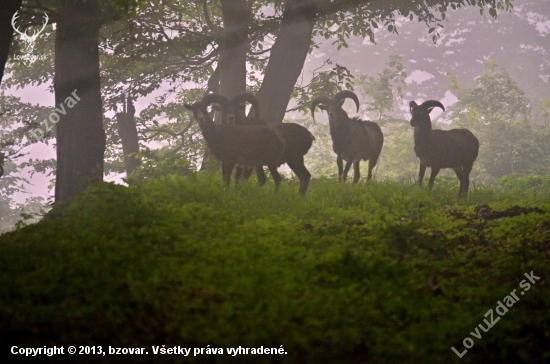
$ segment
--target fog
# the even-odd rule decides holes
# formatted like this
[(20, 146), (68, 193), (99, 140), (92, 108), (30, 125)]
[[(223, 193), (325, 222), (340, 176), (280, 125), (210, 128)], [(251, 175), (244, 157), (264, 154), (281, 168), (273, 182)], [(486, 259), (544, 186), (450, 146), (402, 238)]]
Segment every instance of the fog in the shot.
[[(550, 62), (548, 42), (550, 30), (550, 4), (547, 0), (513, 2), (513, 10), (500, 12), (495, 20), (487, 9), (481, 16), (479, 6), (468, 6), (454, 10), (449, 8), (439, 26), (426, 25), (423, 21), (393, 12), (394, 31), (388, 32), (388, 26), (370, 27), (375, 44), (364, 30), (350, 31), (343, 28), (361, 22), (348, 13), (341, 24), (324, 20), (315, 27), (311, 51), (306, 57), (287, 107), (286, 119), (310, 125), (321, 134), (329, 121), (326, 115), (319, 115), (319, 125), (313, 126), (306, 104), (317, 94), (328, 94), (351, 83), (361, 98), (361, 111), (353, 113), (350, 102), (345, 104), (351, 115), (377, 121), (381, 117), (370, 109), (376, 100), (364, 90), (370, 76), (379, 80), (388, 65), (390, 56), (398, 56), (406, 76), (402, 81), (403, 92), (399, 95), (397, 78), (389, 78), (388, 90), (392, 93), (393, 105), (385, 110), (381, 121), (392, 119), (406, 120), (409, 116), (409, 101), (440, 100), (448, 111), (434, 110), (432, 119), (443, 128), (451, 128), (458, 120), (453, 108), (460, 98), (458, 89), (453, 89), (449, 73), (459, 82), (464, 93), (492, 66), (494, 74), (506, 73), (528, 100), (529, 115), (519, 117), (535, 125), (545, 126), (548, 121), (548, 110), (544, 100), (550, 99)], [(212, 2), (212, 19), (204, 19), (200, 11), (179, 22), (170, 10), (146, 5), (132, 17), (108, 22), (101, 29), (100, 54), (106, 54), (101, 61), (102, 82), (103, 124), (107, 134), (107, 148), (105, 156), (104, 180), (124, 184), (123, 151), (114, 116), (122, 111), (124, 96), (132, 95), (141, 147), (169, 154), (176, 153), (199, 169), (202, 164), (204, 145), (196, 124), (182, 136), (153, 131), (160, 126), (178, 135), (190, 123), (190, 116), (180, 108), (184, 101), (194, 97), (193, 90), (213, 91), (206, 86), (219, 62), (215, 53), (222, 49), (215, 37), (207, 47), (194, 44), (190, 34), (195, 31), (223, 26), (218, 7)], [(0, 180), (0, 194), (3, 200), (3, 215), (17, 214), (30, 198), (38, 198), (35, 203), (43, 204), (54, 200), (56, 146), (55, 127), (47, 131), (43, 141), (30, 140), (29, 133), (40, 121), (40, 113), (47, 113), (55, 105), (53, 92), (55, 28), (54, 22), (38, 35), (33, 52), (46, 57), (44, 61), (23, 61), (13, 58), (24, 51), (22, 37), (15, 33), (2, 83), (2, 105), (10, 104), (12, 109), (28, 103), (27, 109), (16, 114), (4, 112), (1, 118), (5, 174)], [(262, 81), (276, 36), (269, 34), (253, 38), (246, 65), (246, 87), (262, 96)], [(326, 142), (313, 145), (314, 160), (306, 160), (314, 175), (336, 173), (334, 157)], [(383, 152), (378, 178), (413, 178), (415, 166), (389, 166)], [(281, 16), (280, 9), (266, 4), (254, 18), (257, 26), (270, 16)], [(482, 172), (474, 170), (474, 179), (493, 184), (503, 174)], [(36, 10), (34, 18), (24, 14), (19, 20), (24, 27), (38, 22), (40, 11)], [(528, 170), (512, 169), (508, 172), (523, 174), (546, 172), (537, 166)], [(376, 18), (382, 26), (380, 15), (390, 25), (388, 14), (381, 13)], [(524, 158), (539, 158), (525, 150)], [(30, 0), (24, 4), (31, 10), (35, 4)], [(289, 168), (281, 168), (284, 173), (290, 173)], [(12, 215), (9, 225), (16, 220)]]

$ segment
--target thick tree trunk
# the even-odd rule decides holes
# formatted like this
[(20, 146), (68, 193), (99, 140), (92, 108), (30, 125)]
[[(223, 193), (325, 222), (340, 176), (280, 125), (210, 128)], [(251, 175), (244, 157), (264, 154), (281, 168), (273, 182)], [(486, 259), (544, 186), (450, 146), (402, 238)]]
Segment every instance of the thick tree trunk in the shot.
[[(246, 0), (221, 0), (222, 11), (224, 22), (224, 38), (220, 45), (222, 49), (216, 70), (209, 81), (208, 86), (209, 91), (218, 92), (227, 97), (231, 98), (238, 94), (246, 91), (246, 56), (249, 48), (248, 37), (248, 22), (250, 14), (250, 8), (248, 8)], [(202, 164), (200, 170), (216, 169), (217, 163), (210, 162), (211, 156), (210, 149), (206, 147)], [(214, 122), (221, 122), (219, 112)]]
[(124, 163), (127, 176), (129, 176), (140, 164), (140, 160), (133, 155), (131, 155), (139, 152), (139, 139), (134, 115), (135, 113), (135, 109), (130, 98), (127, 98), (127, 106), (123, 113), (117, 113), (116, 116), (118, 129), (123, 149)]
[(2, 80), (6, 63), (8, 59), (9, 51), (10, 46), (13, 35), (14, 30), (11, 24), (11, 20), (16, 11), (20, 9), (22, 0), (3, 0), (0, 11), (0, 85)]
[[(64, 106), (65, 113), (57, 112), (60, 119), (57, 125), (57, 162), (55, 196), (56, 203), (67, 201), (90, 185), (103, 180), (103, 162), (105, 147), (105, 134), (102, 123), (102, 104), (100, 90), (99, 57), (98, 49), (100, 24), (100, 14), (97, 0), (58, 0), (58, 17), (55, 42), (55, 74), (54, 83), (56, 107), (61, 109), (60, 105)], [(69, 98), (78, 102), (71, 107)]]
[(314, 0), (287, 0), (280, 31), (273, 46), (261, 87), (256, 95), (259, 101), (262, 118), (273, 123), (282, 122), (294, 87), (303, 68), (312, 40), (312, 34), (316, 19), (317, 10)]
[(224, 36), (220, 61), (220, 90), (222, 95), (231, 98), (238, 94), (246, 91), (246, 56), (249, 48), (248, 39), (248, 20), (250, 15), (246, 0), (221, 0), (222, 11), (224, 22)]

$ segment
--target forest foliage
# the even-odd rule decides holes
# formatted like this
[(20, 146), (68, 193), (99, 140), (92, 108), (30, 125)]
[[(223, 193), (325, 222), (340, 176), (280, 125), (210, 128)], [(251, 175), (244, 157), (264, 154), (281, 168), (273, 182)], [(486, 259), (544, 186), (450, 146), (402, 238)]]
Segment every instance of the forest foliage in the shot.
[[(538, 106), (508, 70), (483, 53), (484, 69), (473, 81), (443, 57), (432, 60), (447, 83), (411, 84), (413, 55), (388, 55), (384, 69), (363, 74), (327, 57), (292, 89), (285, 122), (298, 122), (313, 132), (316, 140), (305, 161), (314, 176), (306, 197), (296, 195), (298, 180), (288, 172), (277, 194), (270, 186), (258, 187), (255, 178), (236, 187), (224, 187), (218, 172), (199, 171), (206, 148), (200, 130), (183, 107), (223, 84), (215, 75), (226, 40), (222, 2), (100, 0), (101, 32), (98, 40), (101, 84), (94, 92), (103, 103), (97, 121), (106, 133), (104, 176), (124, 173), (122, 141), (116, 118), (123, 100), (149, 99), (135, 119), (139, 139), (141, 167), (125, 179), (127, 186), (98, 182), (68, 202), (58, 203), (45, 214), (41, 198), (29, 198), (23, 205), (13, 202), (29, 182), (20, 172), (26, 169), (52, 177), (56, 169), (56, 160), (26, 159), (33, 129), (38, 128), (54, 108), (30, 104), (3, 92), (0, 114), (0, 145), (6, 173), (0, 180), (0, 329), (0, 344), (24, 347), (99, 345), (130, 348), (156, 345), (217, 348), (254, 347), (284, 347), (285, 356), (218, 357), (139, 356), (131, 362), (377, 363), (522, 362), (544, 363), (550, 360), (548, 265), (550, 258), (550, 133), (539, 117), (550, 118), (550, 100), (541, 92)], [(419, 20), (431, 47), (444, 36), (445, 15), (467, 5), (494, 20), (498, 12), (512, 11), (512, 0), (457, 0), (380, 2), (337, 0), (319, 0), (306, 51), (310, 54), (326, 41), (341, 52), (358, 39), (376, 41), (382, 31), (397, 35), (403, 21)], [(481, 140), (480, 158), (475, 162), (469, 196), (457, 201), (458, 180), (448, 172), (440, 174), (432, 191), (414, 186), (419, 163), (414, 153), (408, 102), (434, 98), (449, 89), (458, 101), (433, 118), (434, 128), (468, 127)], [(373, 182), (354, 184), (337, 183), (335, 158), (326, 119), (312, 120), (307, 111), (314, 96), (329, 95), (344, 89), (354, 90), (362, 100), (359, 116), (375, 121), (384, 129), (385, 143)], [(249, 92), (260, 92), (277, 38), (288, 23), (312, 1), (251, 1), (244, 85)], [(53, 92), (54, 56), (28, 64), (10, 61), (2, 85), (4, 91), (17, 87), (46, 85)], [(482, 332), (461, 361), (450, 347), (464, 350), (464, 338), (471, 337), (487, 312), (516, 288), (529, 272), (540, 278), (488, 332)], [(46, 9), (55, 13), (56, 0), (28, 0), (21, 20), (27, 27)], [(53, 26), (48, 26), (34, 49), (51, 56), (56, 37)], [(44, 145), (56, 144), (56, 125), (44, 132)], [(105, 356), (102, 363), (131, 361), (125, 357)], [(10, 56), (21, 51), (19, 42), (14, 41)], [(56, 362), (75, 362), (73, 357), (56, 358)], [(83, 362), (98, 362), (93, 356), (79, 358)], [(344, 106), (351, 116), (357, 115), (348, 103)], [(411, 87), (424, 88), (425, 92), (411, 92)], [(124, 113), (134, 107), (125, 102)]]
[[(434, 128), (447, 128), (465, 127), (473, 131), (480, 141), (480, 152), (472, 173), (473, 186), (499, 185), (497, 181), (506, 175), (529, 176), (544, 176), (550, 172), (550, 134), (547, 125), (538, 125), (532, 119), (533, 112), (529, 100), (506, 70), (491, 60), (485, 63), (483, 72), (472, 85), (464, 85), (453, 73), (448, 73), (449, 87), (457, 96), (458, 102), (447, 109), (446, 113), (434, 120)], [(405, 80), (408, 75), (403, 59), (399, 56), (391, 56), (385, 69), (377, 75), (361, 75), (356, 78), (338, 65), (331, 70), (314, 75), (306, 91), (310, 95), (317, 93), (330, 94), (327, 90), (354, 89), (362, 102), (360, 112), (381, 125), (385, 135), (385, 142), (375, 176), (380, 180), (414, 181), (418, 172), (418, 161), (414, 153), (413, 129), (409, 124), (406, 95), (407, 87)], [(153, 103), (136, 118), (139, 124), (151, 123), (144, 130), (142, 150), (138, 155), (143, 165), (127, 180), (132, 181), (145, 178), (155, 178), (170, 174), (186, 175), (197, 169), (201, 162), (205, 145), (200, 130), (182, 106), (201, 97), (201, 89), (183, 89), (178, 92), (170, 102)], [(336, 176), (336, 165), (327, 121), (313, 122), (309, 113), (308, 97), (301, 101), (298, 91), (296, 111), (304, 114), (286, 120), (300, 123), (305, 126), (315, 135), (316, 141), (306, 157), (306, 164), (314, 176)], [(4, 137), (12, 136), (11, 143), (15, 143), (14, 138), (28, 132), (33, 123), (13, 129), (10, 125), (18, 117), (31, 119), (35, 113), (47, 115), (48, 109), (21, 103), (14, 97), (4, 97), (8, 110), (17, 110), (15, 114), (7, 113), (3, 120), (5, 126)], [(106, 118), (107, 150), (108, 171), (123, 173), (122, 152), (114, 118)], [(4, 231), (13, 225), (22, 211), (23, 205), (14, 211), (8, 204), (5, 208)], [(8, 176), (3, 178), (0, 182), (13, 186), (4, 191), (10, 195), (19, 190), (18, 183), (26, 181), (21, 176)], [(22, 166), (34, 166), (38, 172), (51, 170), (56, 164), (53, 160), (41, 162), (31, 160)], [(29, 205), (28, 212), (40, 213), (40, 199), (34, 199), (36, 205)], [(144, 142), (155, 142), (162, 147), (152, 148)], [(443, 171), (442, 176), (455, 177), (450, 171)], [(352, 116), (356, 113), (349, 106), (347, 112)], [(8, 164), (7, 171), (13, 168)]]
[[(120, 136), (113, 113), (120, 112), (121, 101), (127, 97), (135, 98), (157, 95), (155, 102), (149, 102), (136, 118), (142, 160), (145, 165), (159, 167), (155, 175), (175, 167), (174, 158), (180, 157), (184, 166), (198, 169), (203, 159), (205, 145), (199, 130), (182, 107), (184, 103), (197, 100), (214, 82), (224, 41), (224, 16), (219, 2), (196, 2), (116, 0), (99, 2), (103, 13), (99, 47), (101, 58), (101, 79), (106, 143), (104, 173), (111, 178), (124, 172), (123, 155)], [(378, 74), (355, 74), (350, 66), (325, 59), (321, 67), (295, 85), (287, 121), (299, 119), (295, 112), (306, 111), (311, 98), (320, 94), (331, 94), (341, 89), (355, 89), (361, 93), (363, 104), (361, 113), (383, 125), (387, 136), (381, 162), (376, 172), (378, 177), (412, 181), (416, 173), (416, 160), (412, 152), (412, 133), (407, 124), (408, 116), (403, 107), (414, 94), (407, 93), (405, 78), (411, 75), (406, 66), (412, 62), (413, 53), (407, 52), (408, 58), (389, 56), (387, 68)], [(442, 1), (411, 5), (406, 2), (370, 5), (365, 2), (357, 2), (357, 9), (343, 1), (317, 1), (319, 14), (313, 29), (309, 53), (328, 44), (341, 52), (359, 39), (381, 41), (418, 21), (429, 42), (446, 39), (447, 15), (454, 17), (470, 8), (476, 10), (476, 19), (468, 19), (478, 27), (491, 23), (499, 12), (505, 13), (513, 10), (513, 1)], [(527, 122), (536, 119), (528, 115), (512, 120), (501, 117), (507, 131), (491, 135), (486, 130), (479, 130), (488, 141), (472, 177), (476, 183), (491, 184), (506, 173), (544, 174), (546, 170), (546, 152), (547, 131), (538, 131), (536, 140), (530, 140), (534, 127)], [(26, 192), (23, 186), (29, 182), (18, 173), (26, 168), (52, 177), (56, 169), (56, 160), (25, 159), (19, 151), (36, 142), (29, 137), (29, 131), (38, 126), (51, 109), (23, 103), (12, 97), (6, 96), (1, 99), (11, 113), (1, 115), (3, 127), (0, 142), (8, 166), (9, 178), (0, 181), (3, 205), (14, 207), (13, 194)], [(249, 70), (246, 75), (246, 88), (253, 92), (261, 90), (271, 52), (284, 23), (286, 6), (294, 2), (254, 1), (250, 10), (249, 47), (246, 60)], [(9, 61), (2, 88), (48, 85), (54, 75), (53, 52), (56, 31), (49, 25), (36, 43), (35, 52), (52, 56), (30, 64)], [(313, 131), (318, 141), (305, 160), (316, 176), (332, 175), (335, 168), (326, 124), (316, 124), (308, 117), (297, 120)], [(21, 20), (23, 27), (29, 27), (46, 9), (56, 16), (55, 1), (37, 2), (30, 0), (25, 2)], [(481, 116), (465, 101), (462, 107), (470, 113), (455, 121), (459, 124), (475, 124), (473, 118)], [(466, 73), (440, 55), (432, 61), (440, 68), (447, 63), (446, 72)], [(44, 143), (53, 144), (56, 126), (45, 133)], [(3, 215), (12, 223), (19, 212), (6, 209)], [(21, 52), (21, 42), (13, 40), (11, 55)], [(514, 26), (524, 26), (526, 22), (518, 12)], [(548, 99), (540, 102), (540, 111), (544, 114)], [(513, 55), (520, 58), (526, 52), (522, 49)], [(518, 88), (510, 77), (507, 86)], [(466, 89), (454, 89), (455, 94), (466, 93)], [(198, 88), (189, 88), (189, 81), (198, 84)], [(410, 34), (403, 30), (403, 39), (410, 39)], [(373, 55), (368, 62), (381, 62)], [(433, 91), (434, 85), (421, 85)], [(389, 42), (383, 48), (390, 49), (393, 43)], [(514, 161), (506, 166), (509, 156)], [(265, 9), (274, 9), (272, 14)]]
[[(216, 355), (216, 362), (293, 363), (297, 362), (354, 363), (545, 362), (549, 360), (550, 295), (547, 266), (550, 255), (550, 178), (505, 180), (501, 188), (472, 189), (468, 199), (457, 202), (456, 193), (447, 183), (436, 183), (433, 191), (391, 181), (352, 185), (325, 178), (313, 180), (306, 198), (296, 198), (296, 180), (284, 181), (279, 194), (250, 182), (237, 188), (225, 189), (217, 175), (193, 173), (187, 176), (165, 176), (128, 187), (106, 183), (88, 190), (66, 206), (57, 206), (40, 222), (0, 236), (0, 344), (17, 342), (20, 347), (65, 346), (76, 344), (147, 348), (150, 354), (132, 358), (133, 362), (182, 363), (181, 356), (152, 356), (151, 345), (222, 348), (284, 346), (286, 356)], [(451, 347), (463, 352), (463, 341), (484, 319), (485, 312), (496, 307), (531, 272), (540, 279), (482, 336), (460, 361)], [(212, 356), (185, 357), (185, 362), (211, 362)], [(107, 363), (130, 359), (106, 355), (101, 361)], [(96, 362), (92, 356), (80, 359)]]
[[(446, 113), (433, 119), (433, 127), (437, 129), (468, 128), (480, 139), (480, 152), (473, 169), (471, 178), (474, 184), (483, 185), (496, 184), (498, 179), (508, 174), (527, 175), (547, 175), (550, 171), (550, 136), (548, 125), (540, 125), (534, 122), (532, 109), (529, 99), (505, 69), (499, 67), (495, 61), (490, 60), (485, 63), (483, 72), (472, 85), (463, 85), (453, 73), (448, 73), (449, 87), (458, 98), (458, 102), (447, 107)], [(399, 181), (414, 181), (418, 172), (418, 160), (414, 153), (413, 129), (409, 123), (410, 117), (408, 106), (406, 78), (408, 74), (401, 56), (391, 56), (385, 69), (377, 75), (362, 75), (350, 81), (335, 73), (315, 84), (317, 90), (331, 89), (337, 91), (351, 87), (360, 95), (361, 105), (360, 114), (365, 115), (382, 126), (385, 137), (385, 141), (376, 175), (380, 179), (393, 179)], [(313, 131), (318, 139), (307, 159), (313, 173), (317, 175), (334, 175), (336, 171), (335, 158), (332, 153), (328, 123), (313, 123), (308, 119), (297, 119)], [(356, 114), (350, 106), (347, 110), (351, 117)], [(453, 172), (445, 171), (443, 175), (454, 176)]]

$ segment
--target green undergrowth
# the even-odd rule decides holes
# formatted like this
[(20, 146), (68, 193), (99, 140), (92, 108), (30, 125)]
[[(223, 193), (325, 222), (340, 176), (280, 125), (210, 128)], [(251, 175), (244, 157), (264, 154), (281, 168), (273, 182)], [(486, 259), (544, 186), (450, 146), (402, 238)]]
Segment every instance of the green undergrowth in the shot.
[[(184, 177), (168, 176), (129, 188), (105, 183), (81, 194), (67, 206), (55, 207), (41, 222), (0, 236), (0, 342), (3, 347), (80, 346), (145, 347), (149, 355), (134, 356), (108, 355), (100, 358), (88, 355), (54, 357), (54, 362), (151, 363), (487, 363), (550, 362), (550, 294), (547, 286), (550, 257), (550, 190), (546, 184), (522, 185), (507, 184), (493, 189), (472, 188), (468, 199), (456, 200), (457, 185), (443, 178), (432, 190), (386, 181), (343, 185), (331, 179), (313, 179), (306, 197), (299, 197), (295, 180), (285, 181), (276, 194), (271, 183), (261, 188), (252, 183), (225, 189), (217, 176), (195, 175)], [(540, 278), (487, 333), (482, 331), (479, 339), (469, 335), (493, 308), (515, 288), (519, 294), (524, 273), (533, 271)], [(152, 355), (151, 346), (223, 348), (225, 355)], [(280, 348), (282, 344), (286, 355), (227, 355), (226, 348)], [(450, 347), (463, 351), (463, 338), (471, 337), (474, 345), (460, 360)]]

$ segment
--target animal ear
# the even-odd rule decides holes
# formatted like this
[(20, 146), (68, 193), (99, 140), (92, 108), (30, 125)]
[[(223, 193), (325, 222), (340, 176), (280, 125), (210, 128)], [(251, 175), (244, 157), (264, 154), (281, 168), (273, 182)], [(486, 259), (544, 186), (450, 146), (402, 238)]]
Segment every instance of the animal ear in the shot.
[(409, 105), (410, 107), (410, 111), (412, 114), (414, 109), (415, 110), (418, 106), (416, 102), (415, 101), (411, 101)]

